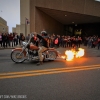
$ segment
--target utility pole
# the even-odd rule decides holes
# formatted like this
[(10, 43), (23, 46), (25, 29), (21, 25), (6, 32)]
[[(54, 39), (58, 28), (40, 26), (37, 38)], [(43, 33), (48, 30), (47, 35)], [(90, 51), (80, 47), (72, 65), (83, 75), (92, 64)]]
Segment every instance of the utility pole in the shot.
[(25, 18), (25, 39), (27, 35), (27, 27), (26, 16)]

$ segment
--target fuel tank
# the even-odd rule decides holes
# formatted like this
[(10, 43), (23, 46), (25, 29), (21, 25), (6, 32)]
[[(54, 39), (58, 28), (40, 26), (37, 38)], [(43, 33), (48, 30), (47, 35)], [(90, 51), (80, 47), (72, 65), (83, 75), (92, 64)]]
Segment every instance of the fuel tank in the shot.
[(40, 49), (36, 46), (32, 44), (30, 44), (30, 50), (37, 50)]

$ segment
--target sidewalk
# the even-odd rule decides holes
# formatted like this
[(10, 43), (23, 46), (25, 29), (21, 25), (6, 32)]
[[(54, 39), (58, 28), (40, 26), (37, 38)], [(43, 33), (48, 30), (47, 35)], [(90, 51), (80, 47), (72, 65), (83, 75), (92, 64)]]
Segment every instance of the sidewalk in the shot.
[(7, 49), (13, 49), (17, 47), (21, 47), (19, 45), (17, 46), (11, 47), (7, 47), (3, 48), (5, 47), (0, 47), (0, 50)]
[(98, 51), (97, 47), (95, 48), (89, 48), (85, 46), (82, 46), (82, 48), (84, 48), (86, 52), (85, 56), (90, 57), (100, 57), (100, 48)]

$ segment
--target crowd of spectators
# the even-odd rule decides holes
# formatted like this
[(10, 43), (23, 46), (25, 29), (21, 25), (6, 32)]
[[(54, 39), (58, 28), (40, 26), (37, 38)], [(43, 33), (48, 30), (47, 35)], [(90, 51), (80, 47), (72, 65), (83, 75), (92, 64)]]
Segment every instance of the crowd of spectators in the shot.
[[(48, 41), (49, 43), (49, 47), (60, 47), (64, 48), (71, 47), (71, 48), (75, 45), (78, 47), (80, 47), (82, 43), (85, 47), (86, 46), (89, 48), (93, 48), (98, 47), (96, 48), (100, 49), (100, 37), (93, 35), (95, 36), (80, 37), (82, 36), (66, 36), (62, 35), (64, 36), (59, 35), (51, 34), (53, 35), (49, 35)], [(21, 34), (19, 35), (16, 33), (9, 33), (11, 34), (7, 33), (0, 33), (0, 47), (5, 48), (9, 47), (13, 47), (21, 44), (21, 42), (26, 40), (27, 41), (29, 40), (30, 34), (29, 34), (25, 37), (23, 33), (19, 33)], [(38, 46), (40, 41), (38, 40), (40, 39), (36, 38), (34, 43)]]
[[(73, 47), (75, 44), (77, 47), (81, 47), (80, 46), (82, 43), (82, 38), (79, 36), (75, 37), (77, 36), (71, 36), (73, 37), (69, 36), (64, 36), (63, 34), (63, 36), (52, 34), (54, 35), (49, 35), (48, 38), (47, 42), (48, 40), (48, 46), (51, 47), (64, 47), (62, 48)], [(37, 38), (34, 39), (34, 44), (38, 46), (39, 46), (39, 45), (41, 41)], [(30, 34), (28, 34), (26, 38), (27, 42), (30, 36)]]
[(0, 47), (2, 48), (13, 47), (19, 45), (20, 45), (21, 41), (24, 41), (25, 39), (25, 37), (22, 32), (19, 36), (17, 33), (0, 33)]
[[(65, 48), (69, 47), (73, 48), (74, 44), (75, 45), (78, 47), (80, 47), (82, 45), (87, 46), (89, 48), (93, 48), (97, 47), (99, 50), (100, 46), (100, 37), (94, 35), (92, 36), (87, 36), (83, 37), (79, 36), (68, 36), (62, 35), (64, 36), (59, 35), (51, 34), (53, 35), (49, 35), (49, 47), (61, 47)], [(36, 38), (34, 43), (38, 46), (39, 42), (38, 38), (37, 40)], [(28, 42), (29, 37), (29, 33), (26, 39), (27, 39)]]
[(97, 46), (97, 49), (100, 49), (100, 37), (94, 35), (92, 36), (84, 37), (84, 42), (83, 40), (84, 46), (87, 46), (89, 48), (96, 48)]
[(81, 47), (80, 46), (82, 42), (82, 38), (80, 36), (74, 37), (76, 36), (66, 36), (62, 35), (64, 36), (56, 35), (52, 34), (54, 35), (50, 36), (50, 47), (54, 46), (59, 47), (67, 48), (68, 47), (73, 47), (75, 44), (77, 47)]

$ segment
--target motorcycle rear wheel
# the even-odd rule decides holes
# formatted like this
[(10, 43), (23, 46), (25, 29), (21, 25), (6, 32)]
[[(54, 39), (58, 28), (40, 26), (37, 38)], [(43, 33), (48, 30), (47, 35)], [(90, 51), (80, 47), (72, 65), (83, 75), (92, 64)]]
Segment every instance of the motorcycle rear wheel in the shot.
[[(20, 50), (16, 50), (11, 52), (11, 57), (12, 61), (17, 63), (21, 63), (25, 61), (24, 53), (23, 52), (22, 54)], [(21, 55), (19, 54), (21, 53)], [(20, 55), (20, 56), (19, 57), (19, 55)]]

